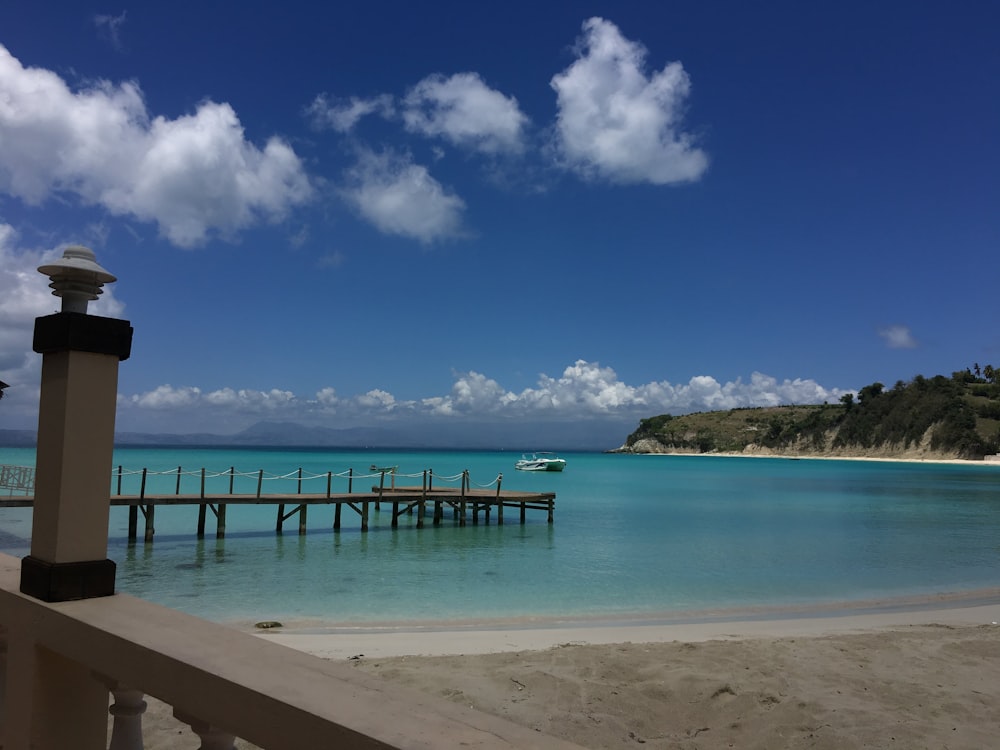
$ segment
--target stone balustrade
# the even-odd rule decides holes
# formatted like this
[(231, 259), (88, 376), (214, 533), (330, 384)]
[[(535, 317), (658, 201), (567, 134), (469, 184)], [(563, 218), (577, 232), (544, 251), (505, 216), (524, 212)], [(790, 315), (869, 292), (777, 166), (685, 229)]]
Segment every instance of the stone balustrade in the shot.
[[(567, 750), (576, 746), (481, 712), (395, 685), (353, 669), (350, 664), (327, 661), (268, 641), (266, 636), (248, 634), (123, 594), (50, 604), (18, 592), (21, 560), (0, 554), (0, 632), (6, 642), (6, 661), (0, 647), (0, 745), (6, 750), (53, 750), (68, 747), (90, 750), (108, 747), (107, 726), (108, 694), (113, 695), (114, 726), (110, 740), (112, 750), (137, 750), (142, 747), (141, 721), (147, 694), (172, 706), (176, 717), (193, 727), (189, 746), (208, 750), (232, 748), (235, 736), (267, 749), (312, 750), (319, 748), (543, 748)], [(88, 681), (101, 687), (102, 703), (84, 699), (81, 684)]]

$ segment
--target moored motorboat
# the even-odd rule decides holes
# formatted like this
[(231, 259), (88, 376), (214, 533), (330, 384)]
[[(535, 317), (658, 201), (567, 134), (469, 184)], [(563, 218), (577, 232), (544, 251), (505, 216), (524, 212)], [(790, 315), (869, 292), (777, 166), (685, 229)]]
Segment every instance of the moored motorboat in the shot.
[(562, 472), (566, 465), (566, 461), (552, 453), (544, 452), (523, 454), (520, 460), (515, 463), (515, 468), (519, 470), (528, 471), (543, 471)]

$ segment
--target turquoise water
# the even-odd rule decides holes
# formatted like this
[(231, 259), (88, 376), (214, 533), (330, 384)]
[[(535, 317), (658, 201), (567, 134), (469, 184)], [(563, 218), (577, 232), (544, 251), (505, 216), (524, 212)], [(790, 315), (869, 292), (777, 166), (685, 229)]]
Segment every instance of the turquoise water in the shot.
[[(728, 608), (799, 605), (976, 590), (1000, 586), (1000, 466), (568, 453), (565, 473), (516, 473), (513, 453), (184, 449), (118, 449), (113, 463), (126, 469), (175, 472), (147, 478), (148, 492), (174, 492), (177, 466), (183, 466), (181, 492), (197, 493), (200, 469), (281, 475), (302, 468), (305, 476), (324, 474), (303, 484), (303, 492), (326, 492), (325, 472), (367, 474), (369, 465), (397, 465), (403, 475), (432, 469), (438, 478), (469, 470), (473, 484), (489, 484), (502, 472), (504, 488), (556, 492), (555, 524), (547, 525), (544, 511), (529, 512), (527, 522), (459, 527), (450, 522), (417, 530), (411, 518), (390, 529), (388, 510), (362, 535), (358, 515), (345, 510), (341, 532), (332, 532), (333, 508), (315, 506), (309, 509), (309, 533), (299, 537), (295, 517), (277, 537), (274, 506), (229, 506), (226, 539), (216, 541), (211, 513), (205, 540), (195, 538), (197, 507), (157, 508), (155, 543), (127, 544), (127, 509), (111, 509), (109, 556), (118, 563), (117, 589), (218, 621), (275, 619), (288, 623), (352, 623), (594, 617), (616, 619)], [(27, 554), (31, 511), (0, 509), (0, 549), (11, 554)], [(0, 463), (33, 464), (31, 450), (0, 449)], [(264, 492), (295, 492), (295, 479), (265, 481)], [(256, 491), (255, 477), (237, 479), (237, 492)], [(138, 492), (138, 474), (125, 475), (125, 492)], [(209, 491), (228, 487), (228, 476), (209, 479)], [(334, 477), (333, 491), (347, 491), (346, 479)], [(356, 479), (356, 491), (371, 484), (372, 479)], [(420, 484), (418, 479), (399, 479), (400, 484)]]

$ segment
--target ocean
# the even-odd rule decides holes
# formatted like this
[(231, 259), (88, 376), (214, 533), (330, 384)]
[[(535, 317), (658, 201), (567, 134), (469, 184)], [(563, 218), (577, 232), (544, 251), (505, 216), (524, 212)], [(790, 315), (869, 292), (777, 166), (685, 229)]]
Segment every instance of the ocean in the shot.
[[(275, 535), (275, 506), (229, 506), (226, 538), (217, 541), (211, 512), (204, 539), (196, 538), (197, 506), (157, 507), (155, 541), (138, 543), (127, 543), (127, 508), (112, 508), (108, 557), (118, 562), (117, 590), (216, 621), (239, 623), (272, 620), (303, 627), (502, 622), (535, 623), (576, 620), (635, 621), (737, 610), (743, 612), (978, 591), (1000, 586), (1000, 466), (706, 456), (645, 456), (565, 452), (568, 466), (562, 474), (514, 471), (519, 454), (504, 452), (119, 448), (109, 474), (109, 489), (116, 485), (115, 471), (122, 466), (124, 492), (138, 492), (138, 470), (149, 469), (148, 492), (174, 492), (180, 465), (182, 493), (198, 493), (202, 467), (209, 475), (235, 471), (280, 476), (303, 471), (305, 492), (326, 492), (326, 474), (354, 470), (356, 491), (371, 485), (369, 466), (399, 466), (399, 484), (420, 484), (422, 471), (433, 470), (437, 486), (468, 469), (473, 486), (490, 484), (502, 473), (503, 488), (556, 492), (554, 524), (547, 524), (545, 512), (530, 510), (523, 526), (508, 514), (507, 523), (458, 527), (447, 514), (443, 525), (418, 528), (407, 516), (392, 530), (386, 506), (364, 534), (359, 516), (345, 509), (340, 532), (332, 531), (333, 507), (310, 506), (307, 535), (299, 536), (294, 517)], [(31, 509), (0, 509), (0, 551), (19, 556), (29, 552)], [(34, 465), (34, 450), (0, 448), (0, 464)], [(264, 492), (295, 492), (295, 478), (265, 481)], [(255, 477), (237, 478), (237, 492), (255, 492)], [(228, 476), (210, 478), (209, 491), (228, 485)], [(347, 491), (346, 479), (334, 477), (333, 491)]]

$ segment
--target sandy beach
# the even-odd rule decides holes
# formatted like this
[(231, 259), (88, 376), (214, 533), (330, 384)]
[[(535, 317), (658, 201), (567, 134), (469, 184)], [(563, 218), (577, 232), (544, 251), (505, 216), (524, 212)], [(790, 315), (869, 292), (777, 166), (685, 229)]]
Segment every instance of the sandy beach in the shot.
[[(1000, 595), (994, 591), (873, 608), (867, 605), (800, 613), (774, 619), (765, 614), (741, 620), (713, 619), (615, 624), (578, 623), (543, 627), (385, 628), (262, 633), (262, 637), (327, 658), (348, 661), (357, 669), (449, 701), (455, 701), (590, 748), (759, 748), (763, 749), (930, 748), (979, 750), (998, 746), (1000, 720)], [(173, 720), (167, 707), (151, 700), (146, 723), (148, 749), (192, 747), (192, 735)]]

